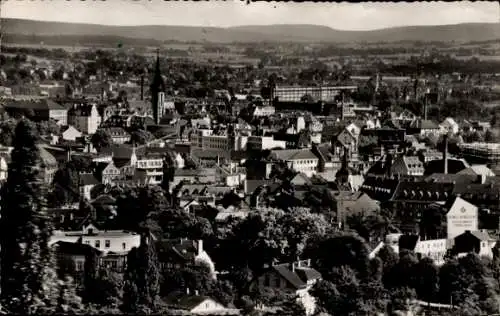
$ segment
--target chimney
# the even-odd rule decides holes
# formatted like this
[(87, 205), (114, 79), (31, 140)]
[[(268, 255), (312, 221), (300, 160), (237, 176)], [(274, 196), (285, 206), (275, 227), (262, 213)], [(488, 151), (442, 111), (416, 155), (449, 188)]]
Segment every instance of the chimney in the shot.
[(447, 156), (448, 148), (448, 135), (444, 135), (443, 139), (444, 143), (443, 155), (444, 171), (443, 173), (446, 174), (448, 173), (448, 160)]
[(428, 100), (428, 96), (429, 95), (425, 94), (424, 101), (424, 107), (423, 112), (424, 120), (427, 120), (427, 111), (428, 105), (427, 107)]
[(140, 96), (140, 100), (143, 101), (144, 99), (144, 74), (141, 75), (141, 79), (140, 83), (141, 85)]

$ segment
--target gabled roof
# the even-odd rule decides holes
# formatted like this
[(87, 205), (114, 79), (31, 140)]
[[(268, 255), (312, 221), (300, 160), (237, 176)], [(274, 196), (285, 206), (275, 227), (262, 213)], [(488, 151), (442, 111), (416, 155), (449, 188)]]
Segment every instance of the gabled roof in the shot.
[(55, 157), (45, 149), (42, 145), (38, 145), (39, 151), (43, 164), (47, 167), (57, 167), (58, 165), (58, 163)]
[(79, 182), (80, 186), (91, 185), (95, 185), (99, 184), (99, 183), (92, 173), (86, 173), (84, 174), (80, 174), (79, 177)]
[(315, 155), (313, 153), (310, 149), (292, 149), (288, 150), (286, 149), (284, 150), (272, 150), (271, 153), (276, 159), (287, 161), (292, 160), (315, 159), (319, 158)]
[(489, 177), (494, 177), (495, 175), (495, 173), (485, 165), (473, 165), (468, 168), (461, 170), (458, 174), (480, 175), (483, 175)]
[(424, 129), (428, 130), (429, 129), (439, 129), (439, 125), (434, 122), (430, 120), (416, 120), (412, 122), (410, 126), (413, 128)]
[(6, 108), (28, 109), (35, 110), (67, 110), (63, 106), (49, 99), (39, 99), (35, 100), (21, 100), (13, 101), (15, 100), (9, 101), (3, 105)]
[(52, 245), (59, 253), (71, 255), (84, 255), (84, 256), (88, 255), (93, 252), (94, 253), (98, 255), (102, 255), (102, 252), (89, 245), (80, 243), (66, 242), (62, 241), (58, 241)]
[(451, 195), (453, 193), (454, 185), (453, 183), (431, 183), (423, 181), (400, 181), (397, 187), (391, 200), (396, 201), (400, 200), (405, 201), (414, 201), (425, 202), (423, 201), (431, 202), (446, 201)]

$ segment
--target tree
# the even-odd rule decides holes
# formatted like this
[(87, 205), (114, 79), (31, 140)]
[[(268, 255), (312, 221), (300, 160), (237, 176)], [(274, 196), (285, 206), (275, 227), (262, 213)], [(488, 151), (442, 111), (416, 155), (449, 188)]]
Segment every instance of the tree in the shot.
[(415, 268), (416, 281), (415, 286), (416, 293), (418, 297), (422, 300), (429, 302), (435, 300), (438, 293), (439, 279), (439, 271), (433, 261), (429, 258), (422, 258), (417, 264)]
[(58, 277), (53, 269), (55, 262), (48, 244), (51, 233), (50, 220), (46, 213), (45, 198), (46, 192), (41, 171), (42, 160), (37, 145), (37, 134), (35, 125), (24, 118), (18, 124), (15, 130), (13, 143), (14, 147), (11, 155), (12, 161), (9, 167), (8, 178), (2, 193), (2, 215), (0, 219), (1, 248), (0, 252), (1, 276), (1, 298), (4, 305), (11, 313), (31, 313), (45, 306), (49, 306), (54, 303), (54, 293), (58, 293), (58, 283), (54, 280)]
[(66, 275), (64, 282), (62, 282), (58, 302), (58, 313), (75, 313), (82, 312), (84, 308), (82, 303), (82, 299), (76, 294), (76, 286), (74, 283), (72, 278)]
[(151, 219), (166, 210), (169, 205), (169, 201), (167, 200), (163, 191), (159, 186), (150, 187), (127, 188), (116, 198), (117, 214), (117, 224), (120, 228), (135, 231), (139, 231), (141, 228), (146, 226), (148, 219)]
[(149, 233), (143, 234), (140, 248), (133, 248), (129, 253), (127, 257), (127, 269), (125, 275), (124, 293), (122, 309), (126, 312), (136, 313), (142, 310), (147, 309), (153, 311), (157, 308), (158, 298), (160, 291), (158, 263), (155, 246)]
[[(314, 258), (315, 263), (318, 270), (325, 278), (329, 278), (329, 274), (332, 273), (332, 269), (346, 266), (356, 273), (357, 277), (362, 280), (369, 277), (370, 267), (368, 256), (369, 255), (368, 248), (363, 238), (355, 234), (347, 233), (334, 233), (319, 241), (315, 241), (314, 245), (310, 245), (308, 251), (309, 257)], [(338, 254), (332, 257), (332, 253)]]
[(12, 144), (15, 128), (17, 123), (15, 119), (10, 119), (0, 123), (0, 144), (4, 146), (11, 146)]
[(153, 134), (147, 131), (140, 129), (139, 130), (133, 131), (131, 134), (130, 142), (133, 144), (139, 145), (143, 145), (152, 140), (155, 138)]
[(100, 151), (104, 148), (110, 147), (113, 143), (111, 135), (106, 131), (102, 129), (98, 129), (95, 134), (92, 135), (91, 140), (93, 146), (99, 151)]
[(347, 266), (341, 266), (333, 269), (329, 275), (327, 280), (323, 280), (317, 283), (312, 290), (312, 294), (318, 301), (318, 305), (323, 308), (329, 313), (333, 315), (372, 315), (385, 311), (387, 303), (386, 293), (380, 283), (372, 282), (365, 282), (358, 279), (356, 271)]

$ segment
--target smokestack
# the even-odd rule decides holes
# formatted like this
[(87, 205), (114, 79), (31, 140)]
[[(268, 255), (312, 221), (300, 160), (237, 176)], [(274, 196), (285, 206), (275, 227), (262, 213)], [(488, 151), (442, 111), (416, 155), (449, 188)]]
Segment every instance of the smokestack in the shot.
[(443, 139), (444, 143), (443, 155), (444, 169), (444, 174), (447, 174), (448, 172), (448, 160), (447, 156), (448, 148), (448, 135), (444, 135)]
[(341, 105), (341, 119), (342, 121), (345, 119), (344, 110), (345, 112), (344, 103), (345, 101), (344, 94), (341, 90), (342, 101), (340, 102), (342, 102)]
[(424, 111), (423, 115), (424, 113), (424, 120), (427, 120), (427, 108), (428, 96), (426, 93), (424, 101), (424, 108), (423, 113)]
[(144, 75), (141, 75), (141, 80), (140, 84), (141, 84), (140, 96), (140, 100), (143, 101), (144, 99)]

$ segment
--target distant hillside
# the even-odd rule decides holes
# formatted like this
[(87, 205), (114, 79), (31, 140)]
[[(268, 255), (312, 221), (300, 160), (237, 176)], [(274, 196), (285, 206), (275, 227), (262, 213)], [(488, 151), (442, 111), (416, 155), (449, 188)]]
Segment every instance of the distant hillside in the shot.
[(243, 26), (226, 28), (210, 27), (168, 26), (113, 26), (71, 23), (48, 22), (18, 19), (3, 19), (3, 25), (4, 33), (9, 35), (6, 42), (15, 42), (21, 39), (26, 42), (30, 37), (34, 40), (55, 36), (64, 39), (81, 37), (80, 43), (99, 37), (135, 39), (148, 42), (163, 41), (204, 42), (224, 43), (235, 42), (259, 42), (263, 41), (284, 42), (328, 42), (332, 43), (349, 42), (374, 42), (415, 41), (484, 41), (500, 39), (500, 24), (477, 23), (439, 26), (413, 26), (392, 28), (369, 31), (352, 31), (336, 30), (325, 26), (309, 25), (279, 25), (257, 26)]

